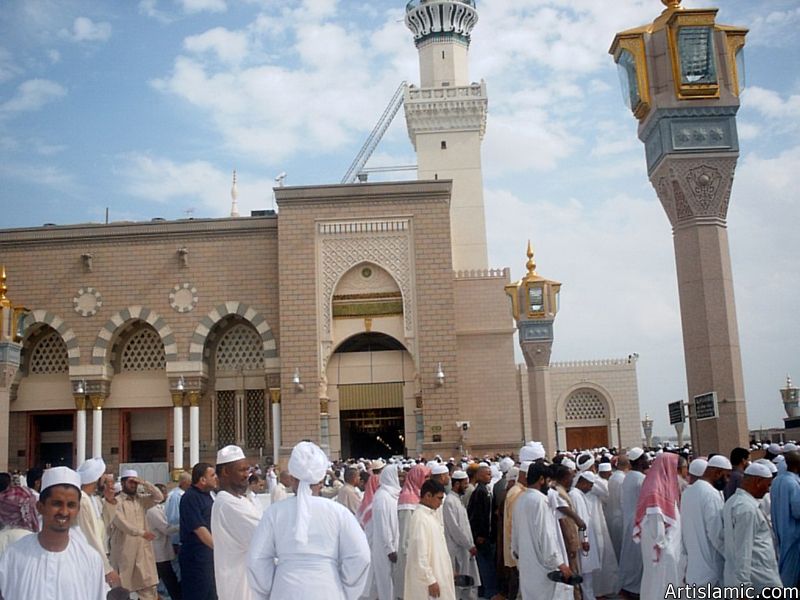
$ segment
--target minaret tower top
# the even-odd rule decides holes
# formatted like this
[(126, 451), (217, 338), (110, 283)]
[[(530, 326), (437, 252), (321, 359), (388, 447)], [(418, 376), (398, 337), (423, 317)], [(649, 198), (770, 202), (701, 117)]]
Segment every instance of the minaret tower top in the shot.
[(407, 4), (405, 22), (412, 33), (419, 52), (420, 68), (420, 83), (423, 88), (435, 87), (464, 86), (469, 84), (468, 73), (467, 52), (470, 41), (470, 34), (478, 19), (474, 0), (412, 0)]

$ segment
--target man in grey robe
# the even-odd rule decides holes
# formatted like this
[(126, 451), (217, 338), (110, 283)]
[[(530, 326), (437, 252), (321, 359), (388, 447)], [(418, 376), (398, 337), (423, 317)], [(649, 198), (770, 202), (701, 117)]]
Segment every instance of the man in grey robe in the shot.
[(473, 587), (457, 587), (457, 595), (460, 600), (473, 600), (477, 598), (480, 577), (475, 557), (476, 550), (466, 509), (463, 505), (461, 498), (466, 490), (468, 483), (468, 477), (465, 471), (454, 471), (452, 478), (452, 490), (447, 494), (442, 508), (446, 543), (453, 565), (453, 572), (457, 575), (470, 575), (473, 579)]

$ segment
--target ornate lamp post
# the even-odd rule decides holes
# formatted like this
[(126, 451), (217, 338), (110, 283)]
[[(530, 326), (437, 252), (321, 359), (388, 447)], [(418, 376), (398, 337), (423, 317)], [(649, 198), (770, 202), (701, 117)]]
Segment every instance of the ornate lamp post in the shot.
[(791, 376), (787, 375), (786, 380), (786, 386), (780, 390), (784, 406), (787, 416), (784, 420), (787, 429), (800, 427), (800, 389), (792, 384)]
[(715, 23), (717, 9), (683, 9), (679, 0), (662, 0), (667, 8), (653, 23), (617, 34), (610, 50), (619, 68), (625, 101), (639, 122), (638, 136), (645, 146), (648, 175), (672, 224), (680, 302), (689, 399), (714, 391), (721, 400), (716, 418), (690, 422), (699, 444), (696, 453), (727, 452), (735, 446), (747, 446), (748, 431), (726, 221), (729, 199), (739, 150), (735, 118), (744, 84), (743, 51), (747, 30)]
[(642, 421), (642, 426), (645, 437), (646, 445), (649, 449), (652, 445), (652, 440), (653, 420), (645, 413), (645, 417)]
[(550, 398), (549, 364), (553, 339), (553, 328), (554, 320), (559, 308), (558, 298), (560, 291), (561, 283), (544, 278), (537, 274), (533, 250), (528, 241), (527, 256), (527, 275), (520, 280), (506, 286), (505, 291), (512, 299), (512, 310), (519, 332), (519, 342), (523, 352), (528, 370), (529, 397), (531, 408), (532, 437), (541, 441), (550, 453), (557, 449), (557, 441), (554, 427), (553, 408)]
[(9, 406), (11, 394), (11, 384), (19, 367), (21, 353), (20, 334), (21, 324), (27, 309), (19, 306), (15, 306), (7, 296), (6, 272), (4, 265), (0, 269), (0, 471), (8, 471), (9, 411)]

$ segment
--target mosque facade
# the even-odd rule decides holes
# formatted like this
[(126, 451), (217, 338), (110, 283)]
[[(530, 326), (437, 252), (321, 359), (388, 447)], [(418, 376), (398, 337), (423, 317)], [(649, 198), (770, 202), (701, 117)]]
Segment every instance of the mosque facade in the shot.
[[(166, 463), (172, 471), (212, 458), (220, 446), (237, 443), (254, 459), (286, 458), (292, 446), (303, 438), (319, 442), (333, 457), (480, 454), (516, 450), (525, 439), (545, 439), (541, 423), (532, 423), (526, 368), (515, 363), (515, 326), (505, 289), (510, 283), (510, 269), (488, 266), (480, 154), (488, 103), (487, 84), (468, 80), (468, 40), (478, 17), (473, 0), (422, 0), (408, 3), (406, 20), (420, 54), (420, 85), (405, 88), (405, 118), (418, 161), (418, 181), (275, 188), (277, 210), (240, 217), (35, 227), (0, 231), (0, 263), (4, 263), (3, 298), (6, 337), (0, 349), (0, 468), (23, 469), (42, 464), (75, 464), (92, 455), (102, 455), (109, 464)], [(546, 425), (556, 447), (630, 446), (642, 443), (634, 354), (624, 358), (549, 364), (551, 422)]]

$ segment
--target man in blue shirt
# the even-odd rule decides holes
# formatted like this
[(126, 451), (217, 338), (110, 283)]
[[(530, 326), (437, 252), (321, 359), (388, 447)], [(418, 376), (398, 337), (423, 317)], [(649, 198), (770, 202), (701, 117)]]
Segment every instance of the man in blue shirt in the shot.
[(179, 555), (181, 574), (182, 593), (184, 598), (195, 600), (216, 600), (213, 558), (213, 541), (211, 533), (211, 513), (213, 502), (211, 492), (217, 488), (217, 477), (214, 466), (202, 462), (195, 465), (192, 470), (192, 484), (180, 499), (180, 535), (181, 547)]
[(779, 558), (779, 571), (783, 584), (788, 587), (800, 587), (800, 452), (792, 451), (785, 454), (786, 470), (778, 474), (772, 484), (770, 492), (771, 500), (771, 515), (774, 532), (778, 542)]

